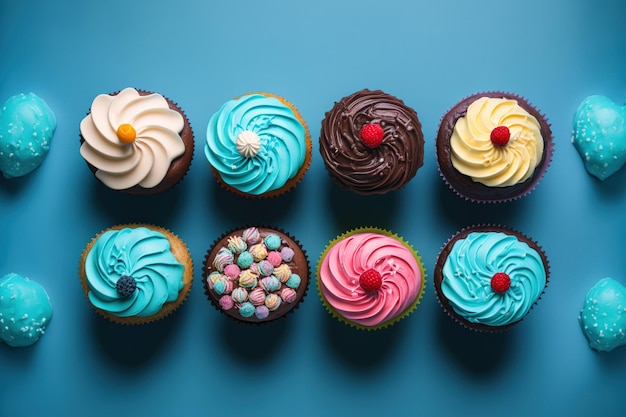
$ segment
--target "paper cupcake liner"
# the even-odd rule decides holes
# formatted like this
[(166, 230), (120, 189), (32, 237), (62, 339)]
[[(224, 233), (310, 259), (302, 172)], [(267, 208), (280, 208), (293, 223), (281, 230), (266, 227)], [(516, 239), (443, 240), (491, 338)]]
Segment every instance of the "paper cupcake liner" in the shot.
[[(441, 118), (435, 142), (435, 150), (437, 157), (437, 164), (440, 176), (446, 185), (458, 196), (466, 200), (478, 203), (496, 203), (513, 201), (527, 195), (535, 189), (551, 164), (554, 151), (554, 138), (548, 118), (525, 98), (514, 93), (499, 91), (486, 91), (468, 95), (448, 109)], [(531, 114), (539, 121), (544, 142), (544, 149), (542, 160), (535, 169), (534, 175), (523, 183), (506, 187), (489, 187), (477, 182), (473, 182), (470, 177), (455, 171), (448, 156), (444, 155), (440, 148), (445, 146), (449, 150), (449, 137), (444, 138), (445, 144), (440, 143), (440, 133), (445, 121), (453, 127), (457, 119), (465, 114), (469, 104), (479, 98), (485, 96), (495, 98), (503, 97), (516, 100), (518, 104)], [(470, 183), (472, 188), (478, 188), (478, 192), (460, 189)], [(449, 166), (450, 176), (446, 175), (443, 165)], [(478, 195), (482, 193), (493, 194), (493, 197)], [(459, 106), (465, 109), (453, 112)], [(448, 177), (459, 177), (459, 181)], [(468, 184), (460, 184), (461, 180)]]
[[(162, 319), (168, 316), (180, 307), (188, 297), (193, 283), (193, 262), (187, 247), (185, 243), (175, 234), (169, 230), (162, 227), (151, 224), (143, 223), (129, 223), (116, 225), (103, 230), (94, 237), (90, 241), (82, 252), (79, 264), (79, 275), (82, 289), (89, 304), (99, 315), (115, 323), (123, 325), (139, 325), (154, 322)], [(126, 228), (137, 228), (144, 227), (163, 234), (169, 239), (171, 250), (178, 262), (184, 265), (183, 281), (184, 285), (179, 292), (177, 299), (171, 302), (166, 302), (158, 313), (150, 316), (142, 317), (138, 316), (124, 317), (120, 317), (98, 308), (91, 303), (88, 298), (89, 289), (85, 273), (84, 263), (87, 255), (90, 251), (97, 240), (106, 232), (110, 230), (120, 230)]]
[[(425, 291), (427, 274), (422, 259), (417, 250), (403, 238), (396, 234), (388, 230), (371, 226), (352, 229), (338, 236), (329, 242), (318, 259), (316, 270), (316, 283), (318, 295), (323, 305), (330, 315), (341, 322), (359, 330), (373, 331), (385, 328), (393, 325), (411, 314), (417, 307), (420, 303)], [(335, 244), (353, 235), (366, 232), (377, 233), (395, 239), (405, 247), (412, 253), (418, 264), (421, 276), (421, 281), (419, 290), (415, 300), (399, 315), (375, 326), (366, 326), (352, 321), (346, 318), (333, 308), (327, 301), (323, 294), (321, 286), (320, 270), (322, 263), (328, 252)]]
[(252, 92), (241, 96), (235, 97), (235, 100), (241, 97), (255, 94), (259, 94), (268, 97), (272, 97), (277, 99), (292, 110), (295, 116), (301, 123), (305, 131), (305, 137), (306, 149), (305, 158), (302, 165), (294, 176), (290, 179), (281, 187), (275, 190), (269, 191), (262, 194), (249, 194), (239, 190), (223, 181), (219, 172), (211, 166), (211, 171), (221, 188), (245, 198), (256, 199), (264, 199), (276, 197), (282, 195), (296, 187), (304, 177), (310, 166), (312, 158), (312, 144), (310, 132), (306, 122), (296, 107), (290, 102), (285, 99), (281, 96), (270, 93), (262, 92)]
[[(186, 176), (189, 171), (192, 162), (195, 149), (195, 138), (193, 130), (186, 114), (178, 104), (162, 94), (157, 93), (165, 98), (170, 108), (178, 112), (184, 118), (184, 125), (183, 130), (179, 133), (185, 145), (185, 152), (171, 163), (169, 170), (164, 179), (157, 186), (150, 188), (144, 188), (138, 185), (122, 190), (112, 190), (122, 193), (132, 195), (152, 195), (159, 194), (171, 189), (180, 183)], [(142, 95), (154, 94), (154, 92), (140, 89), (135, 89)], [(95, 175), (97, 168), (85, 161), (91, 172)], [(121, 90), (119, 90), (109, 94), (112, 96), (119, 94)], [(81, 133), (80, 138), (81, 145), (84, 141)], [(180, 172), (176, 176), (172, 173), (176, 171)], [(91, 114), (88, 111), (86, 115)]]
[[(244, 325), (257, 326), (261, 326), (285, 319), (296, 311), (300, 306), (307, 294), (310, 280), (310, 265), (307, 253), (298, 240), (293, 236), (282, 229), (277, 227), (255, 224), (246, 224), (226, 231), (213, 241), (206, 254), (204, 259), (202, 272), (204, 292), (213, 307), (222, 314), (228, 318), (236, 322)], [(220, 241), (236, 232), (240, 230), (244, 230), (252, 227), (270, 230), (280, 233), (292, 240), (297, 248), (299, 248), (305, 260), (304, 270), (306, 271), (306, 275), (300, 273), (301, 282), (297, 291), (297, 299), (292, 303), (283, 303), (276, 313), (269, 316), (265, 319), (258, 319), (254, 316), (247, 318), (234, 313), (235, 307), (229, 310), (222, 309), (217, 299), (212, 297), (212, 291), (208, 284), (210, 257), (211, 253)]]
[[(503, 332), (520, 323), (541, 300), (549, 283), (550, 275), (550, 265), (543, 249), (537, 242), (526, 235), (514, 229), (507, 226), (491, 224), (477, 224), (462, 229), (450, 237), (442, 247), (437, 257), (433, 274), (433, 280), (436, 297), (440, 306), (445, 313), (456, 322), (467, 329), (478, 332), (489, 333)], [(471, 232), (502, 232), (516, 237), (518, 240), (526, 243), (539, 254), (544, 265), (546, 274), (546, 283), (541, 293), (524, 317), (517, 321), (501, 326), (492, 326), (479, 323), (473, 323), (463, 318), (460, 314), (456, 313), (451, 305), (441, 291), (441, 283), (443, 279), (442, 271), (444, 263), (454, 244), (458, 240), (464, 238)]]

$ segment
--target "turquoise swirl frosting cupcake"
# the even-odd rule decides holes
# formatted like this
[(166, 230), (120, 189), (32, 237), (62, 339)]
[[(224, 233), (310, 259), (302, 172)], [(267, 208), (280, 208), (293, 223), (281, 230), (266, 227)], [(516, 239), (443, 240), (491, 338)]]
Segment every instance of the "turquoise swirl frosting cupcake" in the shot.
[(310, 163), (311, 153), (311, 143), (307, 126), (295, 107), (280, 97), (263, 93), (254, 93), (226, 102), (211, 118), (208, 125), (205, 154), (216, 176), (227, 189), (245, 196), (268, 197), (277, 195), (295, 186), (305, 173)]
[(435, 272), (435, 285), (437, 294), (444, 308), (455, 318), (468, 327), (479, 330), (493, 330), (504, 329), (522, 320), (540, 298), (547, 284), (549, 271), (546, 257), (535, 243), (518, 232), (505, 228), (482, 226), (464, 230), (451, 239), (440, 253)]
[(185, 298), (191, 284), (192, 271), (191, 260), (185, 246), (177, 237), (167, 230), (153, 226), (147, 227), (117, 227), (106, 230), (94, 238), (84, 251), (81, 264), (81, 276), (86, 295), (92, 306), (106, 317), (127, 324), (154, 320), (168, 314)]

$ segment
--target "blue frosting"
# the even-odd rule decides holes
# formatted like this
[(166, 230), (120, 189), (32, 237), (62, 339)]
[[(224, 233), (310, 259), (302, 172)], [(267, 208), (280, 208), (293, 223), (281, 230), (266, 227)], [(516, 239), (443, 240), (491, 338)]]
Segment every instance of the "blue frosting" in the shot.
[(578, 151), (589, 174), (604, 180), (619, 170), (626, 162), (626, 108), (618, 105), (605, 96), (594, 95), (586, 98), (579, 106), (574, 117), (572, 142)]
[(37, 342), (49, 323), (51, 318), (53, 309), (47, 293), (41, 285), (18, 274), (11, 273), (0, 278), (0, 339), (9, 345), (15, 347), (29, 346)]
[(40, 166), (49, 151), (51, 139), (56, 128), (56, 117), (46, 102), (33, 93), (16, 95), (9, 98), (0, 109), (0, 170), (6, 178), (20, 177), (31, 172)]
[[(502, 232), (472, 232), (462, 239), (456, 241), (445, 261), (442, 271), (444, 276), (441, 286), (442, 293), (450, 303), (455, 312), (471, 323), (477, 323), (489, 326), (505, 326), (520, 321), (529, 311), (542, 294), (547, 281), (547, 273), (540, 254), (525, 242), (518, 240), (515, 236)], [(507, 274), (511, 281), (509, 289), (503, 293), (496, 293), (491, 286), (492, 277), (499, 272)]]
[(609, 351), (626, 344), (626, 287), (612, 278), (608, 277), (600, 280), (587, 293), (579, 318), (582, 330), (588, 341), (590, 347), (598, 351)]
[[(218, 172), (223, 182), (245, 194), (258, 195), (279, 189), (295, 176), (304, 163), (307, 151), (306, 128), (291, 108), (275, 97), (267, 97), (261, 94), (251, 94), (226, 102), (210, 119), (207, 130), (207, 139), (205, 145), (205, 154), (212, 167)], [(252, 157), (243, 156), (237, 149), (236, 144), (238, 136), (245, 131), (253, 132), (260, 140), (258, 153)]]

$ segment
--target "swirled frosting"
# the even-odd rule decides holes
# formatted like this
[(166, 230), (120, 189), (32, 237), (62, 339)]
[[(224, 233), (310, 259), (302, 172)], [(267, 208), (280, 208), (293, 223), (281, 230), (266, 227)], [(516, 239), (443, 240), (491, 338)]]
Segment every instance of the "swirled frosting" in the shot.
[[(541, 127), (537, 119), (518, 104), (514, 99), (481, 97), (468, 106), (466, 115), (457, 120), (450, 140), (452, 165), (460, 172), (489, 187), (504, 187), (519, 184), (531, 177), (542, 159), (544, 148), (544, 141), (540, 132)], [(499, 126), (506, 126), (510, 131), (510, 141), (504, 146), (493, 145), (490, 136), (492, 130)]]
[[(329, 175), (342, 187), (363, 194), (382, 194), (400, 188), (413, 178), (423, 163), (423, 151), (424, 141), (420, 123), (416, 112), (397, 98), (381, 91), (372, 91), (365, 89), (343, 98), (327, 113), (323, 121), (319, 141), (320, 152)], [(384, 134), (382, 143), (373, 149), (365, 145), (360, 138), (360, 131), (366, 124), (377, 124), (382, 127)]]
[[(87, 162), (96, 169), (95, 176), (111, 189), (122, 190), (137, 186), (144, 188), (153, 188), (160, 184), (165, 177), (173, 161), (185, 153), (185, 145), (180, 135), (185, 123), (182, 115), (169, 107), (167, 100), (162, 96), (155, 93), (143, 95), (133, 88), (127, 88), (115, 95), (101, 94), (94, 99), (90, 112), (81, 122), (80, 127), (81, 135), (84, 140), (79, 151)], [(132, 136), (123, 135), (117, 131), (121, 126), (130, 126), (134, 132)]]
[[(119, 317), (127, 317), (134, 316), (145, 317), (155, 315), (166, 302), (174, 302), (178, 297), (179, 292), (183, 287), (183, 277), (184, 267), (171, 252), (169, 239), (162, 233), (143, 227), (106, 231), (95, 241), (85, 260), (85, 274), (89, 290), (88, 297), (91, 303), (97, 308)], [(132, 277), (136, 283), (136, 289), (131, 295), (124, 297), (116, 289), (117, 281), (123, 276)]]
[[(341, 239), (331, 246), (322, 260), (319, 269), (319, 282), (322, 295), (333, 310), (346, 319), (357, 324), (370, 327), (383, 324), (403, 314), (418, 297), (423, 278), (420, 267), (414, 254), (397, 239), (379, 233), (361, 232)], [(376, 292), (366, 292), (359, 284), (360, 274), (372, 268), (382, 276), (382, 284)]]
[(295, 176), (304, 164), (307, 151), (307, 131), (305, 125), (296, 115), (293, 109), (277, 98), (260, 94), (251, 94), (226, 102), (211, 118), (208, 125), (205, 152), (207, 159), (225, 184), (243, 193), (254, 195), (259, 195), (279, 189)]
[(0, 109), (0, 170), (6, 178), (13, 178), (25, 175), (39, 167), (49, 152), (51, 140), (57, 125), (54, 113), (44, 100), (33, 93), (16, 95), (9, 98)]
[[(547, 280), (546, 270), (540, 254), (526, 243), (519, 240), (514, 236), (501, 232), (473, 232), (455, 242), (443, 265), (443, 279), (441, 285), (441, 291), (456, 313), (471, 323), (477, 323), (489, 326), (502, 326), (514, 323), (520, 320), (527, 314), (544, 290)], [(498, 293), (491, 288), (491, 278), (498, 272), (507, 274), (510, 279), (510, 287), (504, 293)]]
[(32, 345), (43, 335), (51, 319), (53, 308), (47, 293), (43, 287), (36, 282), (15, 273), (11, 273), (0, 278), (0, 339), (12, 347), (20, 347)]

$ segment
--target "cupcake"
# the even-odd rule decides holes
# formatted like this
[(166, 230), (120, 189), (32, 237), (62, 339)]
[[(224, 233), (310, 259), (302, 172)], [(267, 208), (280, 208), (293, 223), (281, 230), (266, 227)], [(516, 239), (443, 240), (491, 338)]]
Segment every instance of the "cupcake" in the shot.
[(208, 125), (205, 152), (213, 173), (221, 185), (228, 190), (246, 197), (272, 197), (277, 196), (295, 187), (309, 168), (312, 148), (309, 131), (304, 120), (295, 107), (283, 98), (276, 95), (265, 93), (251, 93), (226, 102), (211, 118)]
[(305, 252), (294, 238), (283, 231), (273, 228), (249, 226), (228, 232), (217, 239), (207, 253), (203, 270), (205, 293), (216, 309), (239, 322), (255, 324), (267, 323), (283, 317), (297, 308), (306, 293), (309, 280), (309, 266), (307, 257)]
[(37, 342), (44, 333), (52, 318), (53, 308), (49, 297), (43, 286), (36, 282), (18, 274), (10, 273), (0, 278), (0, 335), (0, 340), (12, 347), (20, 347), (29, 346)]
[(414, 177), (418, 169), (423, 165), (424, 141), (420, 123), (416, 112), (399, 99), (383, 92), (364, 89), (346, 97), (335, 103), (322, 122), (319, 144), (320, 152), (328, 174), (341, 187), (363, 195), (374, 194), (383, 194), (403, 187)]
[(186, 246), (182, 240), (170, 231), (161, 227), (144, 224), (129, 224), (116, 226), (106, 229), (93, 238), (83, 251), (80, 262), (79, 273), (84, 293), (91, 305), (99, 314), (116, 323), (123, 324), (141, 324), (162, 319), (178, 308), (188, 296), (193, 280), (193, 267), (191, 258)]
[(425, 269), (417, 252), (404, 240), (391, 232), (376, 228), (359, 228), (342, 234), (330, 242), (319, 259), (317, 269), (317, 281), (319, 294), (324, 305), (331, 315), (343, 322), (358, 329), (374, 330), (392, 325), (412, 312), (417, 306), (425, 288)]
[(512, 200), (527, 194), (535, 188), (550, 163), (553, 151), (552, 133), (547, 119), (525, 99), (514, 94), (499, 92), (487, 92), (472, 95), (464, 99), (451, 108), (442, 118), (437, 135), (436, 150), (440, 173), (451, 189), (464, 198), (478, 202), (495, 202)]
[(98, 95), (93, 101), (90, 111), (80, 124), (81, 143), (80, 152), (95, 177), (110, 189), (117, 190), (130, 194), (144, 195), (160, 193), (169, 189), (182, 180), (189, 168), (194, 150), (194, 136), (188, 120), (183, 111), (171, 100), (159, 94), (131, 88), (127, 88), (117, 93)]
[(481, 225), (464, 229), (454, 235), (445, 245), (439, 255), (435, 266), (434, 279), (435, 290), (439, 301), (446, 312), (459, 323), (470, 329), (484, 331), (497, 331), (504, 330), (520, 322), (538, 301), (543, 293), (548, 281), (549, 273), (549, 266), (547, 258), (537, 243), (515, 230), (503, 226)]
[(23, 176), (30, 173), (40, 166), (49, 152), (51, 141), (57, 125), (55, 114), (45, 101), (33, 93), (21, 94), (10, 97), (0, 108), (0, 170), (5, 178), (14, 178)]

